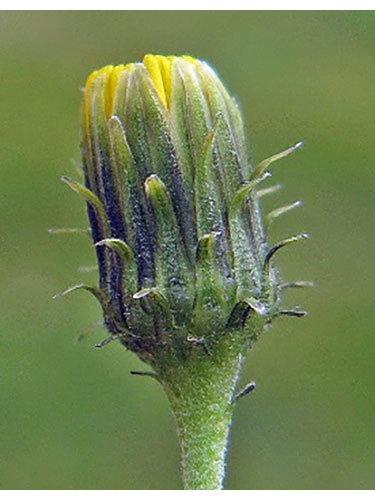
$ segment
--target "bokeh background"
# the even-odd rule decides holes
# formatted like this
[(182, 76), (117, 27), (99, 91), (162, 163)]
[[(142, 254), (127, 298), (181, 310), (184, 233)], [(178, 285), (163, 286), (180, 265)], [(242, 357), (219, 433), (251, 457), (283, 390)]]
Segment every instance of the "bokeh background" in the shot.
[(271, 242), (304, 230), (312, 234), (312, 240), (289, 247), (276, 257), (285, 279), (308, 279), (317, 282), (315, 289), (289, 291), (285, 305), (300, 305), (311, 313), (304, 320), (280, 319), (249, 353), (241, 381), (257, 380), (258, 390), (237, 405), (231, 439), (227, 489), (271, 489), (374, 488), (375, 410), (374, 190), (375, 20), (373, 12), (1, 12), (0, 17), (0, 241), (0, 488), (8, 489), (180, 489), (178, 443), (165, 396), (154, 381), (130, 376), (130, 369), (143, 369), (139, 360), (114, 342), (102, 350), (92, 346), (107, 336), (105, 331), (94, 326), (102, 317), (97, 303), (83, 291), (54, 302), (51, 296), (80, 281), (96, 282), (96, 273), (83, 274), (78, 268), (95, 264), (94, 252), (87, 236), (48, 235), (48, 227), (87, 227), (85, 207), (79, 198), (58, 181), (61, 174), (74, 175), (74, 167), (80, 163), (79, 140), (81, 89), (89, 72), (105, 64), (140, 60), (145, 53), (187, 53), (211, 61), (241, 103), (247, 121), (249, 145), (253, 161), (259, 161), (303, 139), (306, 147), (274, 166), (273, 182), (284, 184), (284, 189), (263, 202), (265, 210), (303, 198), (304, 206), (284, 216), (271, 227)]

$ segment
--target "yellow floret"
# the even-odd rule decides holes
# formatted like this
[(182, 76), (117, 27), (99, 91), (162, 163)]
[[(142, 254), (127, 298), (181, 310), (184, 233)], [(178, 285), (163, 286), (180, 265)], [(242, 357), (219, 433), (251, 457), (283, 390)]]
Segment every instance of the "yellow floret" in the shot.
[(183, 58), (183, 59), (190, 63), (195, 64), (193, 65), (198, 65), (199, 61), (196, 59), (190, 56), (186, 55), (185, 55), (181, 57)]
[[(147, 69), (158, 93), (161, 100), (166, 107), (170, 109), (172, 93), (172, 69), (173, 61), (178, 57), (174, 56), (165, 56), (148, 54), (144, 57), (143, 62)], [(188, 56), (182, 56), (183, 59), (193, 64), (198, 64), (198, 61), (192, 57)]]
[(90, 112), (90, 102), (94, 85), (97, 80), (104, 75), (105, 81), (104, 97), (106, 117), (108, 119), (112, 117), (116, 92), (120, 76), (124, 71), (128, 71), (132, 69), (134, 65), (132, 62), (126, 65), (122, 64), (115, 66), (109, 65), (92, 72), (87, 79), (84, 94), (84, 103), (83, 107), (84, 111), (84, 119), (86, 130), (89, 126)]
[[(161, 100), (166, 107), (167, 105), (167, 99), (166, 90), (164, 85), (164, 81), (162, 75), (162, 71), (163, 73), (170, 72), (170, 68), (169, 70), (165, 68), (163, 70), (161, 69), (163, 63), (160, 63), (159, 57), (160, 59), (163, 56), (157, 56), (150, 54), (148, 54), (143, 58), (143, 62), (147, 69), (158, 93)], [(165, 66), (171, 66), (171, 63), (165, 58), (162, 59), (166, 59)]]
[(90, 130), (89, 129), (90, 113), (90, 103), (92, 90), (94, 85), (98, 78), (99, 78), (103, 75), (107, 75), (111, 73), (113, 66), (109, 65), (97, 70), (92, 72), (87, 79), (85, 87), (84, 96), (83, 112), (84, 114), (84, 122), (86, 131)]
[[(120, 77), (122, 73), (133, 69), (134, 63), (122, 64), (116, 66), (108, 65), (91, 73), (88, 78), (85, 86), (83, 112), (84, 112), (84, 123), (86, 131), (88, 132), (90, 119), (90, 105), (93, 89), (98, 78), (105, 77), (105, 86), (104, 90), (105, 98), (105, 111), (107, 120), (112, 116), (117, 88)], [(171, 104), (172, 90), (172, 65), (177, 56), (165, 56), (148, 54), (143, 57), (143, 62), (150, 76), (160, 98), (165, 107), (169, 108)], [(183, 59), (193, 64), (198, 64), (197, 60), (189, 56), (182, 56)]]

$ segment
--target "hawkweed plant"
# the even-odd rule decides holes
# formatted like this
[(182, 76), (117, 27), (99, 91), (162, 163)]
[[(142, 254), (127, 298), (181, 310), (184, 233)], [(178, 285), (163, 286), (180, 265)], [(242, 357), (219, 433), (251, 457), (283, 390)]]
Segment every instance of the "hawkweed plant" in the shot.
[(279, 315), (302, 317), (305, 313), (298, 310), (283, 310), (280, 305), (281, 293), (285, 288), (309, 285), (305, 282), (281, 283), (273, 263), (274, 254), (284, 246), (308, 237), (304, 234), (292, 236), (271, 247), (267, 243), (266, 230), (276, 217), (297, 206), (299, 202), (274, 210), (262, 219), (258, 200), (278, 187), (260, 188), (261, 182), (268, 178), (271, 164), (298, 149), (299, 143), (253, 167), (248, 160), (242, 117), (238, 105), (208, 63), (187, 56), (177, 57), (146, 55), (142, 62), (102, 68), (89, 76), (84, 91), (82, 126), (82, 146), (84, 185), (64, 176), (62, 180), (85, 199), (99, 268), (99, 286), (81, 284), (67, 290), (87, 289), (100, 301), (109, 336), (99, 347), (115, 339), (150, 366), (150, 371), (132, 373), (151, 376), (161, 384), (169, 400), (176, 421), (181, 449), (183, 482), (186, 489), (221, 489), (223, 484), (229, 430), (236, 401), (253, 390), (256, 384), (252, 382), (236, 393), (236, 383), (244, 356), (266, 325)]

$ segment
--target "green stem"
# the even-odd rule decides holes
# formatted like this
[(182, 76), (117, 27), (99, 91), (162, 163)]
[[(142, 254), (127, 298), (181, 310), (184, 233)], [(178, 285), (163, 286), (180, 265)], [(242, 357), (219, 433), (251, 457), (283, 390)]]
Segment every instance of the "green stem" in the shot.
[(243, 346), (238, 342), (222, 342), (215, 350), (215, 354), (193, 357), (189, 357), (184, 363), (168, 369), (164, 373), (163, 384), (171, 404), (172, 410), (176, 418), (182, 456), (182, 474), (185, 489), (221, 489), (223, 485), (228, 437), (232, 416), (233, 408), (232, 399), (242, 359)]

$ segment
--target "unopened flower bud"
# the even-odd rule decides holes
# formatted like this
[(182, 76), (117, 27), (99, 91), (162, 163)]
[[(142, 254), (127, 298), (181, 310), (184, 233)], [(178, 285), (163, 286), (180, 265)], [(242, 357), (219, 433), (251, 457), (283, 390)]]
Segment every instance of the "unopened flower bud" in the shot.
[(152, 375), (164, 385), (178, 422), (182, 450), (185, 487), (213, 489), (221, 486), (224, 472), (224, 459), (232, 406), (236, 400), (255, 389), (254, 381), (234, 397), (234, 389), (242, 358), (250, 344), (274, 317), (282, 314), (299, 317), (306, 313), (280, 309), (280, 292), (288, 286), (303, 286), (303, 282), (282, 284), (272, 264), (274, 253), (285, 245), (306, 237), (303, 233), (284, 240), (272, 247), (268, 246), (265, 231), (276, 217), (298, 206), (300, 202), (272, 211), (262, 223), (258, 198), (278, 188), (260, 189), (260, 184), (271, 175), (267, 170), (271, 164), (299, 148), (301, 143), (271, 157), (254, 167), (248, 161), (242, 117), (236, 101), (228, 92), (215, 72), (207, 63), (187, 56), (177, 57), (146, 55), (142, 62), (103, 68), (89, 75), (84, 92), (82, 131), (82, 146), (85, 186), (64, 176), (63, 181), (85, 198), (99, 267), (99, 289), (89, 285), (79, 285), (68, 290), (83, 288), (93, 293), (100, 302), (111, 339), (117, 339), (155, 369)]
[(108, 299), (102, 302), (107, 328), (128, 347), (153, 364), (160, 352), (180, 349), (191, 333), (205, 340), (212, 348), (228, 331), (245, 330), (251, 341), (255, 328), (245, 329), (253, 316), (261, 326), (278, 312), (278, 285), (276, 275), (269, 263), (270, 257), (258, 206), (257, 187), (268, 175), (267, 168), (271, 162), (291, 152), (295, 147), (267, 160), (253, 170), (247, 158), (242, 118), (237, 104), (208, 64), (188, 56), (176, 57), (146, 55), (141, 63), (105, 67), (89, 75), (84, 92), (82, 145), (85, 180), (85, 187), (64, 177), (67, 183), (82, 194), (88, 203), (88, 212), (99, 265), (101, 294)]

